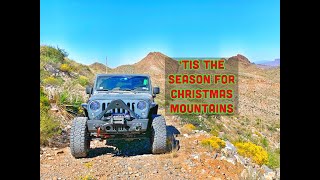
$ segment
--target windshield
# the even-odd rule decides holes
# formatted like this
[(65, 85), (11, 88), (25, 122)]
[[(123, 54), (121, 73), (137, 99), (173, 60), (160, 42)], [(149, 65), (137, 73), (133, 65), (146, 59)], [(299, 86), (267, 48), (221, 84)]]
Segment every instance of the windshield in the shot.
[(99, 76), (96, 82), (96, 87), (95, 87), (97, 91), (101, 91), (120, 90), (129, 91), (133, 90), (142, 91), (150, 91), (149, 78), (145, 76)]

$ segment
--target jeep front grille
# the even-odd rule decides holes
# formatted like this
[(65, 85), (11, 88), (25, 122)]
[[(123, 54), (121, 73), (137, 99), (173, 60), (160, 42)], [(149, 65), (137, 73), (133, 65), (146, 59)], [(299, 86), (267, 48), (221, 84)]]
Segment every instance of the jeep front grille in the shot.
[[(115, 108), (111, 110), (108, 112), (115, 113), (127, 113), (127, 110), (120, 108)], [(132, 103), (128, 102), (129, 103), (126, 103), (129, 108), (134, 112), (135, 112), (135, 104), (133, 101)], [(106, 106), (106, 103), (102, 103), (102, 110), (105, 110), (108, 105), (109, 107), (110, 102), (108, 102)]]

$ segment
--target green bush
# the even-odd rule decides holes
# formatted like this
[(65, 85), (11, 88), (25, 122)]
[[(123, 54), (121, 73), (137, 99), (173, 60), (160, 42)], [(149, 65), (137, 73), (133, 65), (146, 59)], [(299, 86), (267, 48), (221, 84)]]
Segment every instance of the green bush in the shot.
[(261, 144), (262, 144), (264, 148), (267, 148), (269, 144), (267, 138), (265, 137), (264, 136), (261, 140)]
[(70, 94), (66, 91), (64, 91), (59, 94), (58, 104), (68, 104), (69, 100), (68, 101), (69, 95)]
[(73, 112), (80, 113), (80, 114), (82, 113), (82, 109), (81, 105), (84, 101), (82, 97), (79, 95), (71, 95), (68, 91), (64, 91), (59, 94), (57, 99), (57, 103), (61, 105), (70, 105), (74, 106), (72, 108)]
[(80, 85), (84, 86), (88, 85), (89, 81), (89, 79), (87, 77), (83, 76), (80, 75), (78, 79)]
[(42, 68), (40, 68), (40, 80), (42, 80), (48, 77), (49, 76), (49, 72), (45, 70)]
[(47, 85), (51, 85), (56, 86), (61, 85), (63, 82), (64, 81), (60, 78), (56, 78), (52, 76), (48, 77), (44, 79), (43, 78), (43, 83)]
[[(53, 61), (50, 59), (53, 59), (45, 55), (40, 55), (40, 62), (43, 63), (47, 63)], [(40, 66), (43, 65), (42, 63)]]
[(41, 110), (40, 113), (40, 144), (43, 145), (48, 145), (48, 140), (54, 136), (54, 135), (62, 133), (61, 132), (60, 126), (59, 122), (55, 121), (52, 116), (49, 115), (47, 111)]
[(271, 168), (274, 169), (278, 168), (279, 166), (280, 168), (280, 151), (274, 150), (276, 151), (268, 151), (268, 163), (266, 165)]
[(221, 124), (215, 123), (215, 125), (213, 125), (210, 131), (210, 135), (211, 134), (215, 136), (218, 136), (220, 131), (221, 131), (222, 127)]
[(64, 72), (71, 72), (71, 67), (67, 64), (61, 64), (60, 66), (60, 70)]
[(49, 110), (49, 106), (50, 106), (49, 100), (47, 96), (44, 92), (42, 87), (40, 87), (40, 108), (41, 110), (45, 110), (45, 111)]
[(40, 60), (41, 58), (41, 57), (47, 61), (52, 61), (56, 63), (61, 62), (63, 62), (64, 58), (68, 56), (68, 53), (63, 49), (58, 48), (60, 47), (55, 48), (51, 46), (42, 45), (44, 46), (40, 46)]

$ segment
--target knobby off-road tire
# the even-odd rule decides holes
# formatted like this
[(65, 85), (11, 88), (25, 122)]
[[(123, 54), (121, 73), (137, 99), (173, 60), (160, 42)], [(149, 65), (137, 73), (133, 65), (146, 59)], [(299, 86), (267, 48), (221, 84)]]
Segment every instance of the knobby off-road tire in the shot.
[(151, 150), (153, 154), (158, 154), (165, 153), (167, 148), (166, 145), (166, 141), (167, 139), (166, 134), (167, 136), (166, 128), (166, 124), (165, 120), (163, 116), (158, 116), (153, 119), (152, 124), (151, 143)]
[(73, 121), (70, 133), (70, 148), (72, 156), (73, 156), (76, 158), (80, 158), (87, 157), (90, 147), (90, 133), (88, 132), (87, 125), (87, 117), (76, 117)]

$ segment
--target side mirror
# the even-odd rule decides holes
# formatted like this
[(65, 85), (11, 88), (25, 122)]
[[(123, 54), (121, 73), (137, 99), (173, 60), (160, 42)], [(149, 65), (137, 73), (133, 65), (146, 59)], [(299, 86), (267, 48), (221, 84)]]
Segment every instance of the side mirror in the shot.
[(153, 94), (159, 94), (160, 92), (160, 88), (158, 87), (153, 87)]
[(92, 92), (93, 88), (91, 86), (87, 86), (86, 89), (86, 94), (92, 94)]

